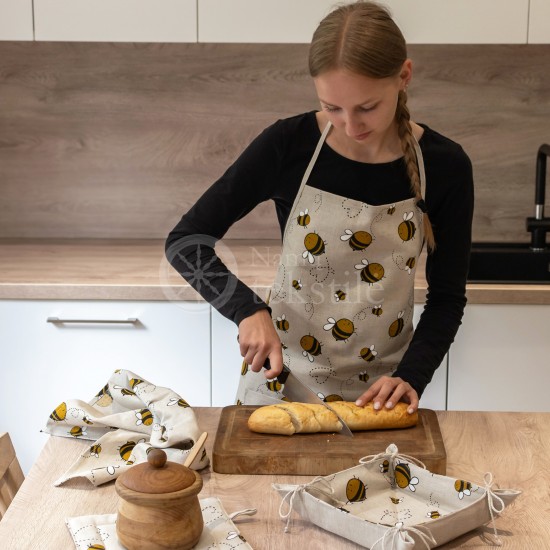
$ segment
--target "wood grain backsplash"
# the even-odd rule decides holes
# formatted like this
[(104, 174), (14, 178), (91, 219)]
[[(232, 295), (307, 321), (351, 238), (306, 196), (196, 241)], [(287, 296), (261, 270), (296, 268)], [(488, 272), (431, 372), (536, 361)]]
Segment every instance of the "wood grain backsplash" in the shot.
[[(240, 152), (264, 127), (278, 118), (317, 108), (316, 96), (306, 68), (307, 45), (280, 44), (157, 44), (0, 42), (0, 237), (51, 238), (163, 238), (205, 189), (219, 177)], [(409, 50), (416, 69), (409, 99), (413, 117), (461, 143), (473, 161), (476, 185), (475, 240), (528, 241), (524, 219), (533, 213), (536, 148), (550, 139), (550, 45), (412, 45)], [(273, 204), (263, 204), (233, 227), (228, 236), (235, 238), (279, 238)]]

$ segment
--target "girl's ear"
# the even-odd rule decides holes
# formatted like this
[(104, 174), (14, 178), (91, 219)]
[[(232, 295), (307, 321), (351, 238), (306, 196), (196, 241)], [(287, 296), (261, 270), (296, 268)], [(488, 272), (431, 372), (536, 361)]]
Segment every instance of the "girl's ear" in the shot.
[(402, 66), (401, 70), (399, 75), (403, 89), (408, 86), (412, 77), (412, 59), (406, 59)]

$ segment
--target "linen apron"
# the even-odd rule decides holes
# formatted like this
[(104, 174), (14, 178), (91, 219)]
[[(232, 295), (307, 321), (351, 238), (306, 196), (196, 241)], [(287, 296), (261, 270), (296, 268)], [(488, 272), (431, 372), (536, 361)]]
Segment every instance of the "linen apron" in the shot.
[[(413, 335), (414, 279), (417, 262), (423, 243), (423, 212), (417, 205), (418, 199), (412, 198), (393, 204), (375, 206), (306, 185), (331, 126), (330, 121), (325, 128), (303, 178), (285, 227), (280, 264), (269, 296), (273, 322), (282, 344), (283, 362), (304, 383), (326, 401), (341, 400), (354, 401), (380, 376), (393, 374), (406, 350)], [(263, 372), (255, 373), (243, 362), (237, 397), (237, 404), (264, 404), (284, 398), (284, 387), (276, 380), (267, 381)], [(415, 146), (423, 195), (425, 187), (425, 176), (422, 154), (416, 142)], [(367, 186), (385, 182), (365, 182)]]

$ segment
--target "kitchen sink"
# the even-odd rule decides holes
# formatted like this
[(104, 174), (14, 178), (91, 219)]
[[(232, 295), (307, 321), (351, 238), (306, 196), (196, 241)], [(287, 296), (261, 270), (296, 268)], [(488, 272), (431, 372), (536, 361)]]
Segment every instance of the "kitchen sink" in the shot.
[(533, 284), (550, 284), (550, 248), (546, 247), (538, 251), (533, 251), (528, 243), (472, 243), (470, 266), (468, 277), (468, 283), (510, 283)]

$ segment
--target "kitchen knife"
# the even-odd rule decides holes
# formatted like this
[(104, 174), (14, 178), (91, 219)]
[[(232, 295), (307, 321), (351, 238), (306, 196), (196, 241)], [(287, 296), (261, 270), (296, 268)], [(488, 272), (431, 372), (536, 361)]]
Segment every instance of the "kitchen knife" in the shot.
[[(342, 418), (324, 401), (312, 390), (295, 376), (287, 366), (283, 365), (283, 371), (277, 376), (277, 380), (284, 385), (284, 395), (292, 401), (304, 403), (317, 404), (321, 404), (333, 412), (338, 418), (342, 425), (341, 434), (346, 436), (353, 437), (353, 434)], [(263, 365), (266, 370), (270, 370), (271, 366), (268, 358)]]

